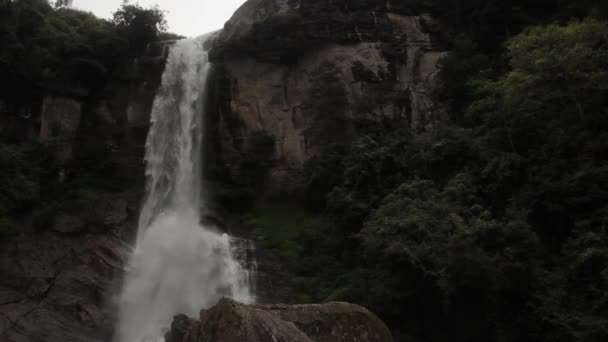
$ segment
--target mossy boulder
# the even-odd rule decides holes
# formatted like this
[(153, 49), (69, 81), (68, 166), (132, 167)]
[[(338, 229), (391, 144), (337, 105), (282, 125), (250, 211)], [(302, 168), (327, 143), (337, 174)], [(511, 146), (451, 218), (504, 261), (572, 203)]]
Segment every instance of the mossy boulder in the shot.
[(230, 299), (222, 299), (217, 305), (201, 313), (200, 319), (194, 322), (185, 337), (184, 342), (255, 342), (259, 341), (294, 342), (348, 342), (352, 341), (381, 342), (389, 342), (393, 340), (390, 331), (378, 317), (363, 307), (349, 303), (333, 302), (322, 304), (298, 305), (245, 305)]

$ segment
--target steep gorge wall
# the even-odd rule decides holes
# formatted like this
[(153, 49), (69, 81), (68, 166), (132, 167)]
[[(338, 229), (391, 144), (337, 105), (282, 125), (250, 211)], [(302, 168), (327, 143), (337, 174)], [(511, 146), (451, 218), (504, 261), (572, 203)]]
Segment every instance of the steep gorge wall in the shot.
[(220, 75), (217, 84), (220, 89), (217, 101), (220, 150), (219, 156), (237, 179), (247, 166), (242, 164), (254, 150), (261, 134), (274, 139), (274, 151), (268, 164), (272, 165), (269, 179), (276, 189), (285, 189), (292, 185), (291, 179), (308, 159), (330, 144), (347, 139), (356, 126), (371, 121), (406, 119), (415, 132), (427, 131), (442, 117), (443, 109), (433, 101), (432, 96), (441, 58), (447, 54), (439, 39), (439, 24), (432, 16), (416, 13), (408, 4), (398, 6), (386, 1), (363, 0), (351, 1), (298, 0), (250, 0), (238, 10), (213, 43), (211, 54)]

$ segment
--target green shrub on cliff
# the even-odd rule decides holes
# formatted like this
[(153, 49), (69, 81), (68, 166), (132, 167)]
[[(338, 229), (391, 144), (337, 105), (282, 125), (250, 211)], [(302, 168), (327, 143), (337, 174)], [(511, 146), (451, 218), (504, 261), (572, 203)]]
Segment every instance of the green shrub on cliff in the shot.
[(15, 220), (24, 210), (38, 202), (40, 198), (40, 158), (39, 154), (40, 150), (35, 146), (24, 146), (0, 144), (0, 235), (10, 235), (20, 232)]
[(126, 4), (119, 8), (112, 22), (97, 18), (93, 14), (66, 7), (53, 8), (46, 0), (22, 0), (10, 1), (2, 0), (0, 4), (0, 43), (3, 47), (0, 53), (0, 73), (2, 97), (18, 105), (32, 102), (38, 94), (40, 88), (49, 88), (63, 92), (68, 89), (87, 90), (95, 90), (104, 86), (108, 76), (117, 70), (120, 65), (128, 63), (128, 59), (140, 54), (148, 43), (158, 40), (166, 28), (163, 12), (156, 7), (150, 8)]
[(9, 211), (22, 209), (23, 205), (39, 200), (39, 175), (40, 171), (38, 162), (37, 149), (33, 146), (21, 146), (0, 144), (0, 202), (3, 208)]

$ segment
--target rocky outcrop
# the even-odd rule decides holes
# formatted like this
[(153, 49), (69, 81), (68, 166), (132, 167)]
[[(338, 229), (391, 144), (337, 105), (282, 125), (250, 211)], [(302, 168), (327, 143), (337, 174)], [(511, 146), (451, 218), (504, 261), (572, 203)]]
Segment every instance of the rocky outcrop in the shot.
[(51, 233), (47, 233), (34, 236), (24, 236), (0, 241), (0, 341), (7, 342), (41, 341), (48, 342), (102, 342), (111, 340), (113, 321), (112, 295), (119, 287), (115, 280), (120, 278), (124, 264), (129, 256), (129, 247), (119, 239), (109, 234), (101, 234), (70, 236), (61, 236)]
[[(369, 311), (357, 305), (335, 302), (311, 305), (245, 305), (229, 299), (223, 299), (211, 309), (201, 312), (200, 320), (194, 321), (183, 339), (184, 342), (261, 342), (265, 341), (288, 342), (348, 342), (352, 341), (381, 342), (392, 342), (392, 336), (385, 324)], [(182, 336), (184, 322), (189, 322), (180, 316), (176, 316), (169, 335)]]
[(305, 161), (329, 144), (349, 138), (357, 126), (372, 121), (407, 119), (414, 131), (420, 132), (431, 129), (444, 111), (432, 98), (440, 61), (447, 53), (438, 38), (440, 29), (436, 20), (412, 5), (375, 0), (337, 1), (311, 0), (250, 0), (239, 9), (214, 41), (211, 56), (218, 70), (218, 91), (216, 96), (221, 157), (236, 177), (246, 168), (243, 163), (255, 148), (261, 132), (275, 139), (270, 178), (275, 188), (284, 189), (290, 185), (290, 177), (299, 170)]

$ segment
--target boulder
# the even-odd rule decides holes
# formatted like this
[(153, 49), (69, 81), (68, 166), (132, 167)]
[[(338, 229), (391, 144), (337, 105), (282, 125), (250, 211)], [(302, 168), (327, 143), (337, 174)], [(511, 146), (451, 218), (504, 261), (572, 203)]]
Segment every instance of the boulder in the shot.
[(200, 319), (192, 324), (183, 341), (188, 342), (259, 342), (267, 341), (283, 342), (343, 342), (352, 341), (381, 342), (389, 342), (393, 340), (390, 332), (386, 326), (377, 316), (360, 306), (352, 304), (339, 302), (333, 302), (322, 304), (300, 305), (247, 305), (225, 298), (212, 308), (201, 313)]

